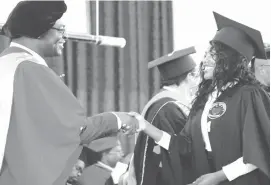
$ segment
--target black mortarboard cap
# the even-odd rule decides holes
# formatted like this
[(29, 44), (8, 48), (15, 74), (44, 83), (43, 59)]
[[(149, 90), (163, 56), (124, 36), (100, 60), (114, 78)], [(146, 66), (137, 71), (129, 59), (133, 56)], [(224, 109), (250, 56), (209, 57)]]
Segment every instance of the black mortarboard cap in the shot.
[(242, 24), (225, 17), (215, 12), (213, 12), (216, 22), (218, 30), (215, 36), (212, 40), (213, 41), (218, 41), (230, 47), (238, 52), (243, 56), (247, 58), (247, 60), (252, 61), (250, 60), (254, 57), (262, 59), (266, 59), (264, 45), (260, 31), (254, 29)]
[(1, 33), (11, 38), (17, 38), (15, 37), (25, 36), (33, 38), (37, 38), (52, 28), (57, 20), (60, 19), (67, 9), (67, 7), (64, 1), (20, 1), (16, 6), (10, 14), (7, 20), (2, 29)]
[(157, 66), (160, 73), (164, 81), (165, 80), (169, 80), (176, 77), (180, 76), (191, 70), (195, 68), (196, 64), (192, 57), (188, 55), (195, 53), (196, 53), (196, 51), (194, 47), (190, 47), (185, 49), (175, 51), (169, 54), (163, 56), (159, 58), (148, 63), (148, 67), (149, 69)]
[(118, 145), (118, 141), (117, 137), (106, 137), (102, 138), (92, 141), (89, 146), (87, 147), (93, 151), (98, 152), (102, 152), (108, 149), (111, 149), (117, 146)]

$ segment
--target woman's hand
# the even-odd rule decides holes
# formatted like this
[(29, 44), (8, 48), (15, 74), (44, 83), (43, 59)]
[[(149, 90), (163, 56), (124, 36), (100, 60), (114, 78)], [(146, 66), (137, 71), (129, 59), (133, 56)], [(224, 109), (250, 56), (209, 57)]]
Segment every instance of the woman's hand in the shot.
[(222, 170), (216, 172), (203, 175), (197, 179), (191, 184), (188, 185), (220, 185), (218, 184), (224, 181), (228, 179), (227, 178)]
[(143, 116), (138, 113), (134, 112), (129, 112), (128, 114), (133, 117), (135, 117), (138, 121), (139, 127), (137, 131), (138, 132), (145, 130), (146, 126), (148, 123), (144, 118)]
[(159, 142), (161, 139), (163, 135), (163, 134), (162, 130), (159, 129), (154, 126), (144, 119), (144, 117), (139, 114), (134, 112), (130, 112), (129, 115), (134, 117), (138, 120), (139, 128), (137, 131), (139, 132), (142, 131), (157, 142)]
[(120, 130), (126, 135), (134, 135), (137, 131), (139, 127), (138, 121), (135, 117), (130, 115), (126, 112), (115, 112), (116, 115), (120, 118), (121, 122), (122, 123), (121, 128)]

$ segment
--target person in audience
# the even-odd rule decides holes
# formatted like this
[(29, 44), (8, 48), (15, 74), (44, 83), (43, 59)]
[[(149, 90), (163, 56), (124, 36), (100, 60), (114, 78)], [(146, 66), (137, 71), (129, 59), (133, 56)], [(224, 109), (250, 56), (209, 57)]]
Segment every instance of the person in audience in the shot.
[(82, 174), (78, 179), (78, 183), (81, 185), (111, 185), (118, 184), (118, 182), (120, 175), (125, 172), (128, 165), (127, 164), (128, 161), (130, 157), (129, 155), (127, 159), (127, 157), (123, 159), (124, 155), (121, 146), (120, 142), (117, 137), (105, 137), (107, 138), (103, 138), (93, 141), (89, 147), (92, 151), (96, 152), (100, 155), (100, 159), (94, 164), (89, 166), (84, 169)]

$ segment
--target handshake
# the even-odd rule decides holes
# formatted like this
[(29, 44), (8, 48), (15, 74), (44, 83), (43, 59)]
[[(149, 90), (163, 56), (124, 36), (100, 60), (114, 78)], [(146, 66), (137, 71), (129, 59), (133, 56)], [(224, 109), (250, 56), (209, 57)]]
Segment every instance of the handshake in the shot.
[(139, 114), (135, 112), (130, 112), (128, 113), (124, 112), (118, 112), (117, 114), (120, 119), (122, 123), (122, 125), (120, 129), (124, 134), (128, 135), (132, 135), (141, 131), (145, 129), (148, 123), (144, 118), (144, 117)]

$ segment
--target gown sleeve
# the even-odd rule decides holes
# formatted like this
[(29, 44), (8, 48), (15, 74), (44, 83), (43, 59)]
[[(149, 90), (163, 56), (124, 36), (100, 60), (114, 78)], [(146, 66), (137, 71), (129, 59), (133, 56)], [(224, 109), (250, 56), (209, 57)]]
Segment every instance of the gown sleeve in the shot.
[(269, 165), (270, 163), (270, 99), (268, 95), (265, 91), (260, 88), (255, 88), (244, 92), (243, 97), (243, 114), (244, 112), (243, 121), (244, 122), (243, 129), (243, 157), (244, 163), (249, 163), (254, 165), (257, 167), (265, 174), (269, 177), (270, 171)]
[(188, 156), (191, 154), (192, 148), (192, 141), (190, 135), (190, 122), (188, 119), (187, 123), (182, 130), (182, 131), (176, 134), (171, 134), (171, 138), (170, 140), (168, 152), (171, 153), (179, 153), (179, 155), (184, 156)]

